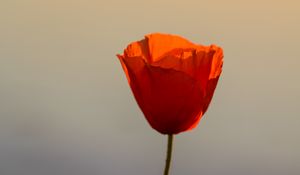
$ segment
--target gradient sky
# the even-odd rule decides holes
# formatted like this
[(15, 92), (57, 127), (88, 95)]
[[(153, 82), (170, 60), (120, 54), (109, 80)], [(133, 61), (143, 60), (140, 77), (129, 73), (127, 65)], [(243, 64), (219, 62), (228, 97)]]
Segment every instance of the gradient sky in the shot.
[(120, 1), (112, 0), (53, 0), (49, 1), (33, 0), (0, 0), (0, 175), (160, 175), (163, 170), (167, 137), (156, 132), (146, 122), (133, 97), (120, 64), (115, 55), (122, 52), (129, 42), (142, 39), (145, 34), (155, 32), (169, 33), (180, 35), (196, 43), (220, 45), (224, 50), (224, 62), (223, 73), (208, 111), (197, 128), (190, 132), (180, 134), (175, 137), (173, 162), (171, 170), (171, 175), (300, 175), (300, 120), (299, 116), (300, 98), (300, 51), (300, 2), (296, 0), (211, 1), (185, 0), (153, 0), (149, 1), (133, 0)]

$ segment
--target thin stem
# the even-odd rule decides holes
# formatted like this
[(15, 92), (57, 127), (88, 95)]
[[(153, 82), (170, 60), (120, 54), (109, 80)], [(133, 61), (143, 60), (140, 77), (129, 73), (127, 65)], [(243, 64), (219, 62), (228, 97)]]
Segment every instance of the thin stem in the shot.
[(173, 140), (173, 136), (174, 135), (170, 134), (168, 136), (168, 142), (167, 151), (166, 162), (165, 166), (164, 175), (168, 175), (169, 173), (170, 166), (171, 162), (172, 150)]

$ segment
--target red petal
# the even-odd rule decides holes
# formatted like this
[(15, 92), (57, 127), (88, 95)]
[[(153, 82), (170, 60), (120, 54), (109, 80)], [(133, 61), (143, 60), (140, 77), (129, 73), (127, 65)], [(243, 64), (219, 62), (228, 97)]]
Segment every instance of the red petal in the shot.
[(217, 85), (217, 84), (219, 77), (213, 79), (210, 79), (208, 82), (205, 95), (204, 100), (203, 113), (205, 113), (208, 108), (209, 105), (213, 97), (214, 92)]
[(141, 58), (135, 57), (137, 58), (122, 59), (123, 63), (126, 67), (128, 71), (128, 75), (130, 78), (130, 86), (139, 105), (151, 126), (162, 134), (175, 134), (186, 130), (199, 120), (203, 104), (204, 93), (201, 89), (200, 83), (187, 74), (171, 69), (164, 69), (159, 67), (155, 67), (148, 64)]

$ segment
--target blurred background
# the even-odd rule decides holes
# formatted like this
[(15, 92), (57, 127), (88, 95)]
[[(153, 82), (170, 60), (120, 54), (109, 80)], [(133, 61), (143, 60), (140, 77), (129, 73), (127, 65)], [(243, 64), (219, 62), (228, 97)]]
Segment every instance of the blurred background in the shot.
[(211, 1), (185, 0), (153, 0), (149, 1), (133, 0), (120, 1), (88, 0), (0, 0), (0, 175), (158, 175), (163, 173), (167, 137), (152, 130), (144, 118), (133, 97), (120, 64), (115, 55), (122, 52), (128, 43), (142, 39), (145, 34), (155, 32), (169, 33), (180, 35), (196, 43), (207, 45), (214, 43), (223, 47), (225, 55), (223, 73), (208, 111), (197, 128), (190, 132), (179, 134), (175, 138), (171, 175), (300, 175), (300, 117), (299, 113), (300, 101), (300, 52), (300, 2), (295, 0)]

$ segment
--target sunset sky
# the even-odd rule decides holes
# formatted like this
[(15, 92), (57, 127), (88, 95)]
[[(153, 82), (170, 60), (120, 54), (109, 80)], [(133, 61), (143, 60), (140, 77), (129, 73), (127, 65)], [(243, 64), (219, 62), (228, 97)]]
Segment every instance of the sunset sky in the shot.
[(180, 35), (195, 43), (206, 45), (217, 44), (224, 49), (224, 62), (223, 71), (212, 102), (208, 111), (196, 129), (177, 135), (174, 141), (174, 150), (171, 175), (300, 175), (300, 117), (299, 112), (300, 100), (300, 1), (294, 0), (212, 1), (186, 0), (153, 0), (149, 1), (133, 0), (120, 1), (88, 0), (0, 0), (0, 175), (160, 175), (163, 171), (167, 136), (159, 134), (149, 126), (134, 99), (116, 54), (121, 53), (129, 42), (142, 39), (145, 34), (156, 32)]

